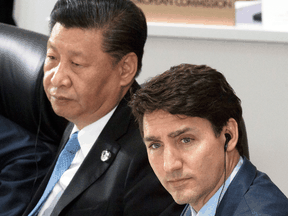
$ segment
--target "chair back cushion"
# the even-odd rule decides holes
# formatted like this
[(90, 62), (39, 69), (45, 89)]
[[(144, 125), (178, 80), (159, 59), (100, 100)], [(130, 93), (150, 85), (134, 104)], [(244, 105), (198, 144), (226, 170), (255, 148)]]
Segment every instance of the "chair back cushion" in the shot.
[(43, 80), (43, 66), (46, 54), (46, 46), (48, 38), (47, 36), (5, 24), (0, 23), (0, 114), (11, 120), (35, 134), (36, 134), (39, 129), (39, 138), (47, 142), (58, 144), (61, 138), (67, 122), (64, 118), (57, 116), (52, 109), (50, 104), (44, 92), (42, 80)]

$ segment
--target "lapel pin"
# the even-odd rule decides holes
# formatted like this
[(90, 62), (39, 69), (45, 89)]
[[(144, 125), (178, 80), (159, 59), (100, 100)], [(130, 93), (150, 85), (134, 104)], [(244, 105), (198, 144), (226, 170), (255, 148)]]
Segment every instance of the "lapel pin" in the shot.
[(110, 151), (106, 150), (102, 151), (101, 157), (101, 161), (104, 162), (108, 160), (111, 156), (111, 155)]

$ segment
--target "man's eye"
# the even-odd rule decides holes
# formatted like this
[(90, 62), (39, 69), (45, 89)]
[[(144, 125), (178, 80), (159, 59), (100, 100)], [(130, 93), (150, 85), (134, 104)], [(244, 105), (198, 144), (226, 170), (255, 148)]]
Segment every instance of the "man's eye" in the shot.
[(71, 63), (78, 67), (82, 65), (79, 64), (74, 62)]
[(180, 142), (185, 143), (190, 143), (191, 142), (191, 138), (184, 138), (180, 140), (182, 141)]
[(50, 55), (46, 57), (49, 58), (51, 60), (57, 59), (53, 56)]
[(150, 145), (149, 148), (156, 149), (157, 149), (162, 145), (158, 143), (154, 143)]

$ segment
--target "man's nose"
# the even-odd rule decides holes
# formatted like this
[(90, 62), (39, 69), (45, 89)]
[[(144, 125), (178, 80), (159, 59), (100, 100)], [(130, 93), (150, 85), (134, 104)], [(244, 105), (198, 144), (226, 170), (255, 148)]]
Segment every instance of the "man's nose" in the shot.
[(62, 86), (69, 87), (70, 87), (71, 83), (71, 81), (69, 75), (69, 69), (66, 64), (60, 62), (57, 66), (58, 67), (53, 68), (51, 80), (51, 82), (53, 86), (58, 88)]
[(182, 160), (179, 151), (178, 152), (177, 148), (167, 147), (164, 150), (164, 168), (165, 172), (171, 173), (171, 172), (179, 170), (182, 168)]

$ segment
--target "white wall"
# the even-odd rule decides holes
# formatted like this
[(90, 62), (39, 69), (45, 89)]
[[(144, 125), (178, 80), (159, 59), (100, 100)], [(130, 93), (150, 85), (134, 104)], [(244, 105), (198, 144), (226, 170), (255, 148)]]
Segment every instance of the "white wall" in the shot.
[(224, 74), (238, 96), (242, 101), (243, 113), (246, 124), (249, 144), (250, 158), (259, 170), (267, 173), (270, 177), (284, 193), (288, 197), (288, 186), (287, 182), (288, 176), (287, 156), (288, 148), (288, 72), (288, 44), (274, 43), (242, 42), (231, 41), (187, 39), (158, 37), (149, 37), (145, 49), (142, 73), (137, 80), (141, 83), (150, 77), (163, 72), (172, 66), (182, 63), (205, 64), (218, 70)]
[(34, 31), (44, 34), (48, 35), (49, 33), (49, 28), (48, 26), (49, 22), (47, 18), (48, 18), (57, 0), (14, 0), (14, 13), (13, 13), (15, 21), (17, 25), (18, 26), (22, 28)]
[[(287, 182), (288, 176), (287, 156), (288, 148), (288, 114), (287, 110), (288, 106), (288, 43), (267, 43), (226, 41), (220, 40), (203, 40), (176, 38), (154, 37), (150, 36), (147, 41), (143, 62), (143, 68), (142, 73), (137, 80), (141, 83), (148, 78), (165, 71), (171, 66), (183, 63), (206, 64), (222, 72), (234, 89), (242, 101), (243, 111), (247, 129), (251, 161), (256, 165), (259, 170), (266, 172), (285, 194), (288, 196), (288, 186)], [(14, 16), (19, 27), (36, 31), (45, 34), (49, 34), (47, 18), (57, 0), (16, 0)]]

